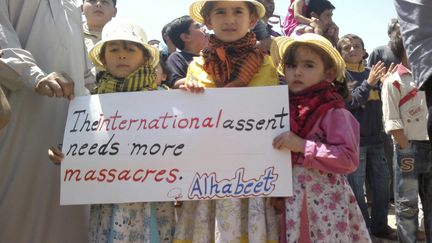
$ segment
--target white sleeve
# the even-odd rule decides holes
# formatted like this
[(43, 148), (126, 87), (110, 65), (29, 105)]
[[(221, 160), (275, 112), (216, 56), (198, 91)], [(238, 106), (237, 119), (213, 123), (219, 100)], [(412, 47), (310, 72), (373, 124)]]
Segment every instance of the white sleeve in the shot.
[(0, 80), (0, 84), (12, 90), (16, 90), (26, 86), (29, 88), (33, 89), (37, 81), (46, 75), (37, 65), (31, 53), (21, 48), (21, 44), (8, 16), (6, 1), (0, 1), (0, 48), (2, 53), (1, 57), (1, 61), (15, 71), (22, 78), (8, 78)]

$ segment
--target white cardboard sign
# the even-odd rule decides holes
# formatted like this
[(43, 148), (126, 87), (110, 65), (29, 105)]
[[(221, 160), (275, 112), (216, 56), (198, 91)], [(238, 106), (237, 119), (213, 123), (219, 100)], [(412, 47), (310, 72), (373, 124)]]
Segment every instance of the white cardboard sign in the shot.
[(288, 150), (279, 151), (272, 148), (272, 139), (282, 132), (289, 130), (289, 121), (288, 94), (286, 86), (216, 89), (207, 89), (203, 94), (194, 94), (179, 90), (142, 92), (129, 92), (77, 97), (70, 103), (62, 151), (66, 155), (61, 167), (61, 204), (81, 204), (189, 200), (275, 196), (292, 196), (291, 154)]

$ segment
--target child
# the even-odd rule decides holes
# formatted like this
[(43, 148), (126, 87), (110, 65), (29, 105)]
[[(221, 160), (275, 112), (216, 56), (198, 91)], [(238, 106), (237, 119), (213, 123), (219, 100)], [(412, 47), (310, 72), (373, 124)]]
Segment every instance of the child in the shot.
[[(353, 190), (366, 222), (372, 234), (380, 238), (385, 238), (391, 240), (396, 240), (396, 233), (392, 228), (388, 226), (388, 213), (390, 181), (390, 176), (385, 156), (383, 139), (385, 135), (384, 133), (382, 115), (382, 104), (380, 96), (381, 89), (379, 83), (380, 79), (386, 74), (386, 69), (383, 62), (380, 61), (369, 70), (365, 68), (364, 60), (367, 56), (362, 39), (355, 35), (349, 34), (341, 37), (337, 44), (337, 48), (341, 54), (347, 66), (347, 71), (354, 80), (350, 84), (352, 91), (352, 98), (347, 104), (347, 108), (356, 118), (360, 124), (360, 164), (356, 171), (348, 175), (348, 180)], [(366, 204), (363, 189), (365, 182), (367, 178), (367, 183), (371, 189), (373, 199), (370, 215)]]
[(81, 11), (85, 16), (86, 20), (83, 24), (84, 39), (87, 51), (90, 51), (95, 44), (101, 39), (101, 32), (105, 24), (115, 17), (117, 12), (116, 5), (116, 0), (83, 0), (83, 4), (81, 6)]
[[(144, 91), (157, 90), (155, 67), (159, 61), (159, 50), (148, 44), (146, 34), (138, 25), (115, 21), (109, 21), (102, 31), (102, 39), (89, 51), (89, 57), (96, 66), (107, 70), (100, 75), (96, 94), (119, 92)], [(111, 242), (115, 241), (136, 242), (172, 242), (172, 238), (174, 223), (174, 205), (170, 202), (151, 203), (139, 202), (138, 203), (106, 204), (92, 205), (90, 213), (90, 242)], [(55, 148), (51, 148), (51, 159), (58, 162), (65, 156)], [(156, 225), (157, 218), (158, 230)]]
[[(159, 50), (148, 44), (145, 32), (137, 25), (113, 21), (111, 21), (104, 28), (102, 34), (102, 40), (95, 45), (91, 50), (89, 54), (91, 59), (96, 66), (103, 66), (106, 70), (100, 78), (97, 92), (98, 94), (116, 92), (145, 91), (157, 90), (158, 85), (155, 81), (156, 77), (155, 68), (159, 61)], [(152, 205), (157, 209), (152, 211), (158, 211), (159, 235), (159, 241), (164, 242), (171, 242), (174, 220), (174, 209), (173, 204), (169, 202), (163, 203), (141, 203), (110, 204), (92, 205), (91, 209), (90, 234), (92, 242), (108, 242), (121, 239), (131, 242), (137, 241), (142, 242), (150, 242), (151, 235), (158, 234), (158, 232), (151, 232)], [(129, 220), (131, 224), (123, 224)]]
[[(204, 87), (211, 88), (275, 85), (278, 83), (278, 76), (269, 56), (264, 55), (256, 46), (256, 36), (249, 31), (264, 14), (264, 5), (254, 0), (207, 1), (194, 1), (190, 7), (190, 15), (196, 22), (204, 24), (215, 33), (210, 36), (208, 47), (204, 49), (201, 56), (192, 61), (189, 66), (185, 85), (181, 88), (193, 92), (202, 92)], [(278, 242), (278, 229), (276, 216), (273, 209), (267, 202), (266, 198), (252, 198), (250, 199), (226, 199), (202, 201), (187, 201), (183, 203), (182, 213), (176, 226), (175, 242)]]
[(169, 82), (169, 86), (173, 88), (179, 88), (180, 85), (184, 83), (184, 78), (186, 77), (188, 66), (193, 59), (195, 57), (199, 56), (201, 50), (207, 45), (208, 41), (207, 36), (202, 27), (202, 25), (193, 20), (190, 16), (186, 15), (181, 17), (177, 18), (170, 22), (170, 26), (167, 31), (169, 38), (178, 50), (170, 54), (167, 60), (167, 64), (172, 72)]
[[(83, 0), (83, 4), (81, 6), (81, 10), (84, 15), (86, 20), (83, 24), (84, 42), (88, 53), (91, 50), (95, 44), (101, 40), (101, 34), (102, 30), (106, 23), (116, 16), (117, 11), (116, 6), (116, 0)], [(97, 84), (92, 80), (86, 80), (85, 87), (91, 91), (94, 90)], [(88, 63), (89, 67), (94, 75), (97, 76), (99, 72), (104, 70), (100, 67), (93, 67), (91, 63)]]
[(359, 125), (353, 116), (344, 108), (345, 104), (341, 95), (336, 91), (335, 83), (343, 82), (345, 65), (341, 56), (328, 40), (319, 35), (310, 33), (302, 35), (296, 39), (285, 37), (276, 38), (275, 44), (272, 48), (272, 57), (280, 60), (279, 69), (284, 75), (289, 87), (290, 115), (290, 123), (291, 131), (282, 133), (274, 139), (273, 144), (274, 149), (288, 149), (292, 151), (294, 195), (285, 199), (285, 211), (284, 230), (281, 235), (281, 242), (370, 242), (369, 234), (353, 193), (344, 175), (355, 170), (358, 164), (358, 153)]
[(166, 84), (167, 81), (170, 76), (170, 71), (168, 67), (166, 62), (166, 58), (162, 57), (164, 56), (162, 55), (159, 56), (161, 57), (158, 64), (155, 68), (155, 75), (156, 73), (155, 83), (157, 84), (158, 88), (158, 90), (169, 90), (169, 88)]
[(313, 17), (309, 18), (305, 17), (307, 9), (307, 5), (309, 4), (310, 0), (291, 0), (290, 4), (288, 8), (288, 13), (285, 18), (283, 25), (285, 35), (289, 36), (293, 33), (299, 32), (299, 34), (306, 33), (314, 33), (314, 29), (310, 24), (317, 21), (317, 19)]
[(292, 0), (290, 5), (288, 9), (288, 13), (283, 24), (284, 31), (287, 36), (292, 36), (292, 37), (300, 35), (304, 33), (314, 33), (324, 35), (328, 30), (331, 25), (332, 21), (332, 12), (335, 8), (329, 1), (325, 0)]
[[(405, 54), (402, 58), (402, 64), (399, 64), (396, 71), (384, 81), (382, 86), (383, 108), (383, 114), (385, 127), (385, 131), (392, 135), (394, 142), (395, 162), (393, 167), (394, 173), (395, 183), (394, 187), (398, 238), (399, 242), (413, 242), (420, 241), (418, 216), (419, 212), (418, 203), (418, 195), (420, 195), (424, 214), (425, 229), (430, 229), (432, 216), (431, 206), (432, 200), (432, 166), (429, 155), (432, 153), (427, 132), (427, 126), (428, 110), (424, 91), (418, 91), (410, 70), (403, 65), (410, 67)], [(427, 242), (431, 242), (431, 237), (430, 232), (426, 230)]]

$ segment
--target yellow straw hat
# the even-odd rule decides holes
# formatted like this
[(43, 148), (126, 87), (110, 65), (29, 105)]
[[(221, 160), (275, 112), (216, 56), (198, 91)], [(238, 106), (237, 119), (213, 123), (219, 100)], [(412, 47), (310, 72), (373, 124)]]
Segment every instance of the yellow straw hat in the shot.
[(217, 2), (221, 1), (232, 2), (250, 2), (254, 4), (257, 10), (259, 19), (261, 19), (265, 14), (265, 9), (264, 5), (259, 2), (255, 0), (197, 0), (192, 3), (189, 8), (189, 14), (193, 20), (194, 20), (199, 23), (204, 24), (205, 20), (204, 21), (204, 16), (201, 15), (201, 10), (205, 3), (208, 2)]
[(294, 44), (300, 44), (312, 45), (325, 51), (331, 58), (334, 62), (336, 69), (337, 69), (336, 78), (337, 81), (343, 81), (345, 74), (345, 69), (346, 65), (341, 55), (326, 38), (320, 35), (311, 33), (306, 33), (294, 38), (282, 36), (283, 37), (276, 37), (273, 41), (270, 50), (271, 56), (275, 65), (276, 65), (279, 73), (284, 75), (283, 71), (283, 67), (284, 63), (282, 62), (285, 54), (290, 47)]
[(118, 40), (123, 41), (129, 41), (134, 42), (140, 44), (149, 51), (150, 55), (148, 63), (154, 67), (158, 66), (159, 60), (159, 50), (155, 47), (147, 43), (147, 36), (145, 32), (139, 25), (131, 23), (116, 20), (112, 20), (106, 24), (102, 30), (101, 39), (89, 52), (89, 57), (94, 64), (99, 68), (103, 68), (103, 65), (99, 57), (101, 49), (106, 42)]

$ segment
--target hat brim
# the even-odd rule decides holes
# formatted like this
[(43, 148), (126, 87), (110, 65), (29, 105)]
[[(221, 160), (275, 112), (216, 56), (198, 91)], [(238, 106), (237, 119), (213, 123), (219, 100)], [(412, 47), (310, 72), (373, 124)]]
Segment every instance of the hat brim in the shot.
[(146, 49), (149, 51), (151, 57), (150, 58), (148, 63), (153, 67), (157, 66), (159, 62), (159, 50), (155, 47), (151, 45), (144, 43), (138, 42), (135, 40), (124, 38), (110, 38), (112, 39), (108, 39), (102, 40), (96, 43), (94, 47), (90, 50), (89, 55), (90, 60), (92, 61), (95, 66), (99, 68), (104, 69), (104, 65), (100, 59), (100, 53), (102, 48), (104, 44), (110, 41), (130, 41), (141, 45)]
[(334, 63), (337, 69), (336, 76), (336, 81), (343, 81), (345, 77), (345, 71), (346, 65), (344, 60), (338, 51), (332, 45), (326, 38), (316, 34), (305, 33), (294, 39), (289, 37), (275, 37), (271, 46), (270, 51), (273, 61), (276, 66), (279, 73), (284, 76), (283, 63), (284, 54), (286, 53), (289, 48), (296, 44), (301, 44), (312, 45), (323, 50), (330, 56)]
[[(205, 19), (204, 18), (201, 14), (201, 10), (205, 3), (214, 1), (214, 2), (218, 1), (222, 1), (220, 0), (199, 0), (192, 3), (189, 8), (189, 14), (193, 20), (194, 20), (199, 23), (203, 24), (205, 23)], [(257, 1), (253, 0), (241, 0), (243, 2), (250, 2), (254, 4), (257, 10), (259, 19), (263, 18), (265, 14), (265, 9), (264, 5)], [(236, 2), (241, 1), (239, 0), (222, 0), (223, 1), (232, 2)]]

